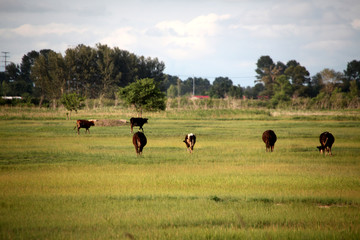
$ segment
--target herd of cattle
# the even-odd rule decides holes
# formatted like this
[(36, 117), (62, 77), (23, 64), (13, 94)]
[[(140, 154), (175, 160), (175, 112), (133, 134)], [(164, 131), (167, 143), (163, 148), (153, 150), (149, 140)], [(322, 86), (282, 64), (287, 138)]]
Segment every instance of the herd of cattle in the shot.
[[(148, 122), (148, 118), (130, 118), (131, 133), (133, 133), (133, 127), (137, 125), (142, 132), (139, 131), (134, 134), (132, 139), (137, 155), (141, 155), (144, 148), (147, 143), (147, 139), (144, 133), (143, 125)], [(322, 155), (324, 153), (332, 156), (331, 148), (335, 140), (334, 136), (328, 132), (323, 132), (320, 136), (320, 143), (321, 145), (317, 147)], [(273, 130), (267, 130), (262, 134), (262, 139), (266, 146), (266, 152), (273, 152), (275, 144), (277, 140), (277, 136)], [(76, 125), (73, 129), (77, 128), (78, 136), (80, 133), (80, 129), (85, 127), (85, 134), (87, 131), (90, 135), (90, 127), (95, 125), (96, 120), (77, 120)], [(192, 154), (196, 141), (196, 137), (194, 133), (190, 133), (185, 136), (184, 142), (186, 145), (188, 151)]]

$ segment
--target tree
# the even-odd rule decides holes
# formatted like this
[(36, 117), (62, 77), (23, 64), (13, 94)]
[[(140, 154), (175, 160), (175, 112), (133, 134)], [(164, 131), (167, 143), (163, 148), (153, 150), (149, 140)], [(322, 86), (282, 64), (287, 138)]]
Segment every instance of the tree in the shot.
[(257, 69), (254, 71), (258, 74), (257, 77), (256, 75), (257, 81), (261, 81), (261, 80), (266, 74), (265, 69), (267, 69), (274, 65), (274, 63), (270, 56), (262, 56), (258, 59), (257, 64)]
[[(360, 61), (354, 60), (347, 64), (347, 68), (344, 72), (346, 79), (347, 80), (345, 84), (348, 83), (349, 88), (352, 81), (355, 80), (358, 89), (360, 90)], [(346, 91), (346, 87), (343, 87), (343, 90)]]
[(321, 80), (322, 85), (324, 86), (322, 90), (326, 93), (330, 95), (334, 90), (337, 85), (341, 83), (344, 77), (344, 75), (343, 74), (332, 69), (325, 68), (325, 69), (320, 72)]
[(309, 79), (310, 74), (306, 69), (306, 68), (300, 65), (297, 61), (293, 60), (292, 60), (287, 63), (287, 67), (284, 73), (287, 77), (288, 76), (291, 81), (293, 89), (293, 96), (295, 97), (299, 97), (306, 96), (307, 94), (307, 86), (305, 86), (305, 84), (310, 82), (310, 77)]
[(229, 89), (228, 95), (233, 98), (239, 99), (242, 98), (243, 94), (243, 88), (239, 85), (237, 86), (231, 86), (230, 91)]
[(41, 54), (36, 60), (32, 69), (31, 76), (37, 88), (40, 88), (41, 92), (41, 96), (40, 105), (41, 107), (42, 100), (46, 97), (50, 100), (52, 100), (53, 107), (56, 108), (56, 102), (61, 96), (64, 92), (66, 83), (66, 76), (67, 72), (65, 63), (63, 58), (60, 54), (50, 51), (46, 54)]
[(115, 90), (115, 86), (120, 82), (121, 74), (116, 67), (114, 63), (114, 51), (111, 49), (106, 45), (97, 44), (97, 54), (98, 56), (97, 63), (101, 80), (100, 94), (100, 102), (103, 96), (113, 97), (114, 92)]
[(261, 82), (265, 85), (265, 89), (261, 94), (269, 97), (273, 96), (274, 92), (273, 88), (275, 83), (275, 79), (279, 76), (283, 74), (286, 68), (286, 65), (281, 62), (277, 62), (276, 66), (272, 59), (268, 56), (261, 56), (257, 63), (257, 69), (255, 70), (258, 75), (256, 76), (257, 78), (258, 79), (254, 82)]
[(282, 75), (278, 77), (277, 77), (275, 81), (276, 83), (274, 86), (274, 95), (271, 99), (273, 106), (275, 106), (282, 102), (286, 102), (290, 100), (290, 98), (292, 91), (292, 87), (286, 75)]
[(233, 84), (232, 79), (231, 81), (228, 77), (216, 77), (214, 81), (210, 93), (211, 96), (217, 98), (225, 98), (226, 94), (227, 96)]
[(70, 120), (71, 120), (71, 115), (72, 111), (75, 111), (77, 114), (77, 110), (81, 109), (84, 106), (83, 101), (85, 101), (85, 98), (76, 93), (71, 93), (67, 94), (63, 94), (60, 101), (69, 112), (70, 114), (67, 113), (67, 119)]
[(123, 88), (119, 88), (118, 94), (120, 98), (130, 105), (133, 105), (140, 116), (142, 116), (142, 110), (149, 111), (154, 111), (165, 110), (166, 106), (166, 102), (165, 93), (161, 92), (157, 85), (152, 78), (146, 78), (144, 79), (139, 79), (134, 82)]
[(96, 50), (90, 47), (81, 44), (74, 48), (70, 48), (66, 50), (65, 61), (66, 65), (68, 69), (68, 79), (70, 79), (68, 85), (69, 91), (75, 91), (79, 94), (87, 97), (88, 98), (96, 98), (99, 96), (101, 85), (101, 79), (97, 62), (98, 58), (98, 54)]
[(172, 84), (167, 90), (167, 96), (170, 98), (174, 98), (178, 96), (178, 91), (176, 86)]

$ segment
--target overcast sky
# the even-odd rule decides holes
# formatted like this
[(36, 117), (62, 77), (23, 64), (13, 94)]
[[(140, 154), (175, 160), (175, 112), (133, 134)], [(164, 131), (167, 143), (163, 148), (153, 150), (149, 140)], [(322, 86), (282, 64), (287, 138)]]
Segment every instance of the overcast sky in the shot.
[[(63, 54), (67, 48), (83, 44), (93, 47), (98, 43), (106, 44), (110, 47), (117, 47), (145, 57), (157, 58), (165, 63), (165, 73), (179, 76), (183, 81), (190, 77), (200, 77), (207, 78), (212, 82), (215, 77), (229, 77), (235, 85), (254, 86), (256, 63), (261, 56), (268, 55), (276, 62), (280, 61), (284, 63), (294, 59), (307, 68), (312, 76), (324, 69), (328, 68), (343, 72), (349, 62), (355, 59), (360, 61), (360, 0), (303, 0), (287, 1), (265, 0), (106, 0), (99, 1), (79, 0), (0, 0), (0, 52), (9, 52), (7, 60), (19, 64), (23, 55), (33, 50), (50, 49)], [(1, 53), (1, 64), (0, 72), (4, 70), (4, 53)]]

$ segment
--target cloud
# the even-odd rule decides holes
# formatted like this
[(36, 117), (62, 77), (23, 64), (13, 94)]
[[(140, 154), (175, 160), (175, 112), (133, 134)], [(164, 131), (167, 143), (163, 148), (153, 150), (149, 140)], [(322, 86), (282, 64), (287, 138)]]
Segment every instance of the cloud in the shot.
[(290, 36), (294, 36), (299, 34), (299, 30), (297, 26), (294, 24), (272, 24), (274, 25), (269, 24), (269, 25), (265, 24), (262, 24), (258, 25), (232, 25), (228, 28), (238, 30), (244, 30), (246, 31), (254, 37), (271, 38), (282, 38)]
[(354, 19), (351, 24), (354, 29), (359, 30), (360, 30), (360, 19)]
[(125, 28), (114, 29), (116, 30), (110, 32), (107, 36), (101, 39), (100, 42), (103, 44), (107, 44), (112, 47), (127, 48), (131, 48), (132, 45), (136, 45), (137, 41), (137, 35), (136, 30), (130, 27), (123, 27)]
[(198, 56), (205, 55), (212, 51), (210, 39), (220, 33), (221, 29), (220, 22), (224, 20), (229, 19), (230, 15), (225, 15), (210, 14), (206, 15), (202, 15), (195, 18), (188, 22), (177, 21), (164, 21), (157, 23), (151, 32), (154, 38), (157, 33), (157, 37), (170, 55), (174, 58), (178, 58), (182, 59), (187, 58), (193, 58)]
[(67, 24), (52, 23), (48, 24), (42, 25), (37, 25), (25, 24), (13, 29), (7, 29), (6, 33), (7, 32), (11, 32), (24, 37), (37, 37), (43, 35), (51, 34), (56, 35), (61, 35), (69, 33), (75, 33), (73, 32), (80, 33), (80, 34), (86, 32), (87, 30), (86, 28), (76, 27), (72, 25)]
[(349, 44), (347, 41), (337, 40), (318, 40), (320, 41), (315, 41), (305, 45), (304, 48), (305, 49), (317, 51), (323, 51), (332, 52), (341, 49), (345, 47)]

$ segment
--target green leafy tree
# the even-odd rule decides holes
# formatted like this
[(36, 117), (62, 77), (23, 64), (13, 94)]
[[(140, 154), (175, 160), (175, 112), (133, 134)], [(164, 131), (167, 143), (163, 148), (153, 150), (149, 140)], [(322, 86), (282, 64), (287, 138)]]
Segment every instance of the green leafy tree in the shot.
[(114, 96), (115, 88), (118, 84), (120, 82), (121, 74), (118, 70), (116, 65), (114, 63), (114, 51), (106, 45), (97, 44), (97, 52), (98, 57), (97, 62), (100, 74), (101, 79), (100, 98), (104, 97), (102, 96), (112, 97)]
[(257, 63), (257, 69), (255, 70), (258, 75), (256, 76), (257, 80), (254, 81), (257, 82), (261, 82), (265, 85), (265, 90), (260, 94), (266, 96), (271, 97), (274, 95), (274, 91), (275, 79), (279, 76), (283, 74), (286, 68), (286, 64), (285, 66), (282, 62), (277, 62), (277, 64), (274, 63), (272, 59), (268, 56), (261, 56)]
[(230, 97), (238, 99), (242, 98), (243, 94), (243, 92), (244, 92), (242, 87), (239, 85), (237, 86), (231, 86), (230, 90), (229, 90), (228, 94)]
[(64, 92), (66, 83), (66, 74), (67, 72), (65, 63), (63, 58), (61, 54), (55, 53), (54, 51), (50, 51), (46, 54), (41, 54), (36, 60), (32, 69), (31, 76), (37, 88), (41, 89), (41, 94), (40, 107), (42, 101), (45, 97), (52, 101), (54, 109), (56, 107), (56, 102), (61, 96)]
[(323, 84), (323, 88), (322, 90), (329, 95), (331, 95), (331, 94), (334, 90), (342, 81), (344, 77), (344, 75), (340, 72), (336, 72), (335, 70), (326, 68), (320, 72), (321, 80), (322, 86)]
[(211, 96), (217, 98), (225, 98), (225, 97), (230, 91), (233, 84), (232, 80), (231, 80), (227, 77), (217, 77), (214, 81), (210, 93)]
[(282, 76), (277, 77), (275, 81), (276, 84), (274, 86), (274, 95), (271, 99), (271, 101), (274, 107), (280, 103), (290, 101), (290, 97), (292, 92), (292, 87), (288, 79), (285, 75), (280, 75)]
[[(351, 82), (354, 80), (356, 83), (358, 89), (360, 90), (360, 61), (354, 60), (347, 64), (347, 69), (344, 71), (346, 82), (344, 82), (344, 85), (348, 85), (350, 89)], [(346, 86), (342, 88), (344, 89), (342, 90), (346, 90)]]
[(195, 95), (206, 95), (209, 90), (210, 90), (211, 86), (210, 81), (207, 79), (195, 77), (194, 78), (190, 77), (181, 83), (181, 95), (189, 94), (193, 94), (194, 86), (194, 82), (195, 84)]
[(81, 44), (73, 48), (66, 49), (65, 62), (68, 69), (68, 79), (70, 79), (68, 88), (72, 91), (76, 91), (77, 93), (87, 97), (88, 98), (95, 98), (99, 97), (101, 86), (101, 79), (98, 65), (97, 61), (98, 59), (98, 55), (97, 51), (93, 48)]
[(170, 98), (174, 98), (178, 96), (178, 91), (176, 86), (172, 84), (167, 90), (167, 96)]
[(142, 111), (154, 111), (165, 110), (166, 106), (166, 101), (165, 94), (160, 90), (155, 82), (153, 78), (145, 78), (143, 79), (139, 79), (134, 82), (123, 88), (120, 88), (118, 92), (119, 98), (123, 99), (127, 104), (134, 106), (137, 112), (142, 116)]
[(60, 101), (69, 112), (68, 114), (67, 112), (67, 119), (70, 120), (71, 120), (71, 115), (72, 111), (74, 111), (76, 112), (84, 106), (83, 102), (85, 101), (85, 98), (76, 93), (71, 93), (67, 94), (63, 94)]
[(293, 60), (292, 60), (287, 63), (287, 67), (284, 73), (287, 77), (288, 76), (291, 81), (293, 89), (293, 93), (294, 97), (302, 97), (307, 96), (307, 88), (306, 83), (307, 85), (310, 81), (310, 77), (309, 79), (310, 74), (306, 69), (306, 68), (300, 65), (297, 61)]

